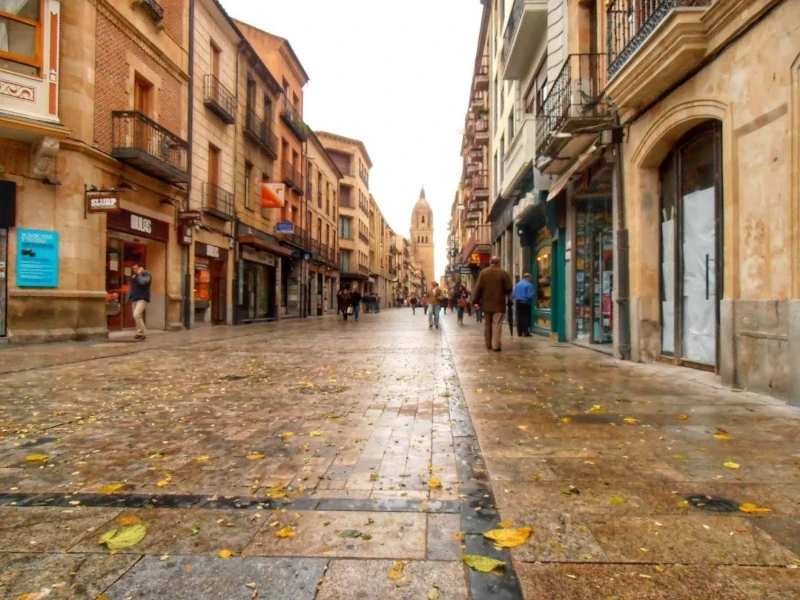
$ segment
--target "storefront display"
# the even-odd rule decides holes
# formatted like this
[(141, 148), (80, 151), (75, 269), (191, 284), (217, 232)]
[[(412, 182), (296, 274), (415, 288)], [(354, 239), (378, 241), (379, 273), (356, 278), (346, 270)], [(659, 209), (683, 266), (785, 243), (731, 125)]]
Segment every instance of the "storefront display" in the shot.
[(575, 272), (575, 339), (596, 343), (611, 343), (613, 338), (613, 227), (611, 198), (577, 199), (576, 208)]
[(170, 226), (168, 222), (124, 210), (107, 215), (106, 269), (106, 305), (107, 325), (109, 330), (132, 329), (135, 325), (131, 308), (126, 299), (135, 264), (142, 264), (152, 275), (151, 299), (147, 311), (147, 319), (148, 327), (155, 329), (166, 327), (165, 303), (166, 243), (169, 239)]
[(532, 327), (535, 332), (546, 335), (550, 335), (552, 322), (552, 299), (553, 283), (552, 279), (553, 273), (552, 238), (548, 229), (544, 227), (537, 232), (531, 270), (532, 277), (535, 288), (535, 302), (532, 308)]
[(227, 273), (228, 251), (213, 245), (197, 242), (195, 246), (194, 297), (195, 323), (225, 324), (227, 315)]
[(276, 265), (280, 262), (274, 255), (247, 247), (243, 247), (241, 266), (239, 282), (240, 295), (241, 318), (246, 321), (273, 319), (277, 318), (276, 309), (277, 273)]

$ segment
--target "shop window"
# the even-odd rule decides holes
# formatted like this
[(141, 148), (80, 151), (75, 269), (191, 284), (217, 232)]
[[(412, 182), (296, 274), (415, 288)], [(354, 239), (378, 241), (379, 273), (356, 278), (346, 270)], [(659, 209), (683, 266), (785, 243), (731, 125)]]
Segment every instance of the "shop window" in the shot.
[(0, 0), (0, 67), (28, 75), (37, 75), (42, 67), (43, 45), (42, 14), (43, 0)]
[(204, 310), (208, 308), (211, 298), (211, 273), (208, 259), (197, 257), (195, 262), (194, 291), (195, 310)]
[(594, 343), (608, 343), (612, 341), (613, 323), (613, 232), (611, 198), (603, 198), (578, 200), (576, 206), (575, 278), (575, 304), (576, 338)]

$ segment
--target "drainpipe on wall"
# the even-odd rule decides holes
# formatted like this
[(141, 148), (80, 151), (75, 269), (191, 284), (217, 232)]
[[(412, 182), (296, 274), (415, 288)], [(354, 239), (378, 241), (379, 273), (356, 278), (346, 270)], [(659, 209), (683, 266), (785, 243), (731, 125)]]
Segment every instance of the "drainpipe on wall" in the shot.
[[(193, 112), (194, 84), (194, 34), (195, 0), (189, 0), (189, 53), (188, 60), (189, 80), (188, 103), (189, 110), (187, 132), (189, 150), (187, 160), (187, 168), (190, 176), (184, 203), (183, 210), (188, 210), (190, 206), (190, 199), (192, 187), (193, 127)], [(191, 328), (191, 303), (190, 299), (191, 287), (190, 260), (190, 251), (192, 247), (181, 245), (181, 257), (183, 277), (182, 294), (182, 302), (183, 324), (186, 330)]]
[[(614, 144), (614, 157), (613, 196), (618, 219), (618, 226), (616, 234), (616, 250), (618, 271), (616, 285), (617, 319), (619, 323), (619, 332), (618, 349), (620, 356), (623, 360), (630, 360), (631, 356), (630, 290), (630, 274), (629, 233), (626, 223), (626, 218), (622, 153), (622, 145), (621, 141)], [(615, 127), (619, 127), (619, 115), (615, 113)]]

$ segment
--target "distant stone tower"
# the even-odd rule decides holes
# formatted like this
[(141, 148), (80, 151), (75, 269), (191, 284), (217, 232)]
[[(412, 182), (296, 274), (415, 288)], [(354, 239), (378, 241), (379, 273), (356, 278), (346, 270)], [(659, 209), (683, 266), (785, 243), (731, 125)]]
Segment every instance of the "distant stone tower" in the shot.
[(424, 272), (427, 286), (430, 287), (434, 280), (434, 244), (433, 215), (432, 210), (425, 197), (424, 186), (421, 190), (419, 199), (413, 209), (410, 233), (411, 237), (411, 258), (413, 264)]

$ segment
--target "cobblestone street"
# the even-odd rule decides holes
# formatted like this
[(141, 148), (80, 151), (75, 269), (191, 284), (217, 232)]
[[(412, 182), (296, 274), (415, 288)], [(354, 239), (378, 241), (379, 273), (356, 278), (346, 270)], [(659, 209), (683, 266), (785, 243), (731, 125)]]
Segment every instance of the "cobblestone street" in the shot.
[[(603, 354), (542, 338), (505, 338), (502, 353), (487, 352), (474, 316), (458, 327), (454, 314), (442, 315), (442, 330), (429, 330), (423, 312), (404, 309), (364, 315), (359, 323), (330, 318), (165, 334), (137, 343), (67, 344), (0, 348), (0, 599), (66, 598), (228, 600), (378, 599), (440, 599), (793, 600), (800, 598), (800, 411), (763, 396), (722, 388), (710, 374), (672, 367), (618, 362)], [(98, 542), (105, 533), (144, 524), (147, 535), (134, 545), (115, 551)], [(500, 550), (482, 534), (500, 528), (533, 528), (524, 545)], [(499, 558), (506, 567), (484, 574), (463, 564), (463, 554)]]

